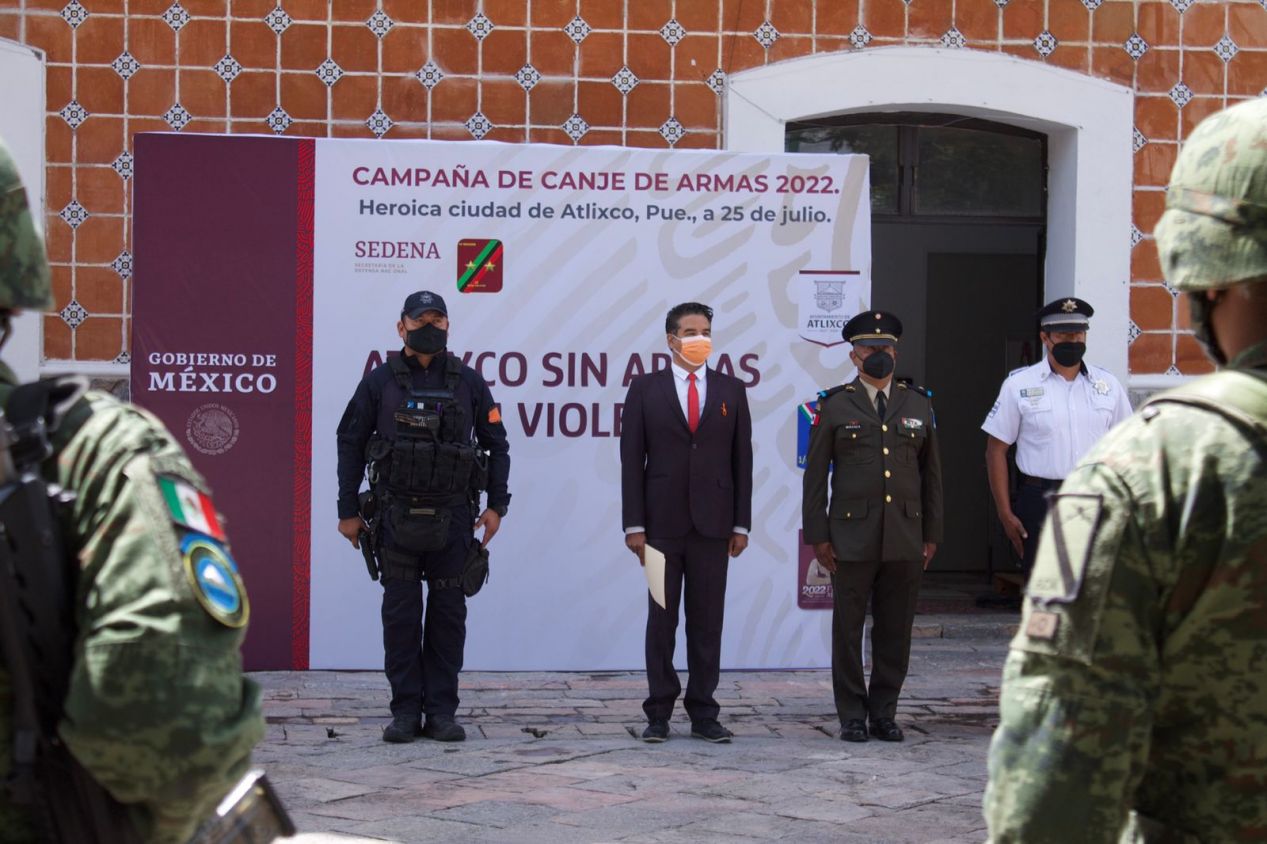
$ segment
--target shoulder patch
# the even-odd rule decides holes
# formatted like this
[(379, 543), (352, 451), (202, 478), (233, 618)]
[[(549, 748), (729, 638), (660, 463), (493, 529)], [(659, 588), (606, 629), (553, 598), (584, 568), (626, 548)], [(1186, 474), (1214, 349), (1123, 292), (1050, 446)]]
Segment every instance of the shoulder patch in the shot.
[(249, 605), (244, 586), (236, 565), (224, 545), (206, 536), (191, 532), (182, 537), (180, 547), (184, 568), (194, 595), (200, 605), (216, 622), (234, 629), (245, 627), (249, 619)]
[(1103, 506), (1103, 498), (1098, 495), (1059, 493), (1051, 496), (1050, 516), (1044, 528), (1041, 542), (1047, 545), (1048, 557), (1055, 563), (1035, 570), (1028, 584), (1028, 596), (1041, 604), (1052, 603), (1070, 603), (1077, 599), (1081, 590)]
[(177, 524), (206, 535), (223, 542), (226, 538), (211, 498), (185, 479), (172, 475), (163, 474), (156, 477), (171, 519)]
[(498, 424), (502, 422), (502, 416), (499, 404), (494, 404), (488, 412), (487, 419), (490, 424)]

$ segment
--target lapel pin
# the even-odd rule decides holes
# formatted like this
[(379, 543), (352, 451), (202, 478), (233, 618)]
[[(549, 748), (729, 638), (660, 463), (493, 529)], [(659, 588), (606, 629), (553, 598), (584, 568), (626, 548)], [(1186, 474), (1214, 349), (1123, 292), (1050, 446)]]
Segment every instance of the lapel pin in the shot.
[(723, 416), (727, 416), (727, 407), (725, 402), (722, 402), (721, 407), (721, 412)]

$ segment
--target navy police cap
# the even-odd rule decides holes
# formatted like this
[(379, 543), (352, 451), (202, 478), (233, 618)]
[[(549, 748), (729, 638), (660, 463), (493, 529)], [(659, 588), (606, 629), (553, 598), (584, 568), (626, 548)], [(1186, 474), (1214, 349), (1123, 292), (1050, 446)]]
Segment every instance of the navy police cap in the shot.
[(855, 345), (895, 345), (902, 334), (902, 323), (894, 314), (882, 311), (865, 311), (855, 316), (846, 323), (842, 331), (842, 338)]
[(407, 297), (402, 307), (401, 316), (416, 319), (423, 313), (430, 310), (437, 311), (447, 317), (447, 308), (443, 298), (437, 294), (424, 290), (412, 293)]
[(1037, 312), (1040, 331), (1049, 332), (1054, 331), (1075, 332), (1086, 331), (1089, 327), (1089, 319), (1094, 313), (1092, 306), (1083, 300), (1073, 297), (1066, 297), (1050, 302)]

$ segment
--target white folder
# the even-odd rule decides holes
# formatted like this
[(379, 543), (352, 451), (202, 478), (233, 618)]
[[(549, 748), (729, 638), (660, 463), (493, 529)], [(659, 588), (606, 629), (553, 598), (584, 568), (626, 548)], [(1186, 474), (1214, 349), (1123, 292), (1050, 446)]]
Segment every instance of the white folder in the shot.
[(663, 553), (649, 545), (645, 545), (643, 560), (645, 574), (647, 579), (649, 590), (653, 600), (663, 608), (667, 609), (665, 593), (665, 557)]

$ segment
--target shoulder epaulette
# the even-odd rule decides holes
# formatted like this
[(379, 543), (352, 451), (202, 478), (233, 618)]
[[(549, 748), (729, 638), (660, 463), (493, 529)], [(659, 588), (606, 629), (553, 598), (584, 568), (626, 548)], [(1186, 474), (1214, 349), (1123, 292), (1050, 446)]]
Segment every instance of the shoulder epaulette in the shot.
[(906, 389), (930, 399), (934, 396), (932, 390), (922, 386), (913, 384), (908, 384), (904, 382), (899, 382), (898, 385), (900, 389)]
[(838, 385), (838, 386), (819, 391), (818, 396), (819, 401), (821, 402), (842, 391), (854, 392), (854, 387), (851, 385)]
[(1029, 368), (1029, 364), (1024, 366), (1018, 367), (1008, 372), (1008, 375), (1005, 377), (1010, 377), (1024, 370)]

